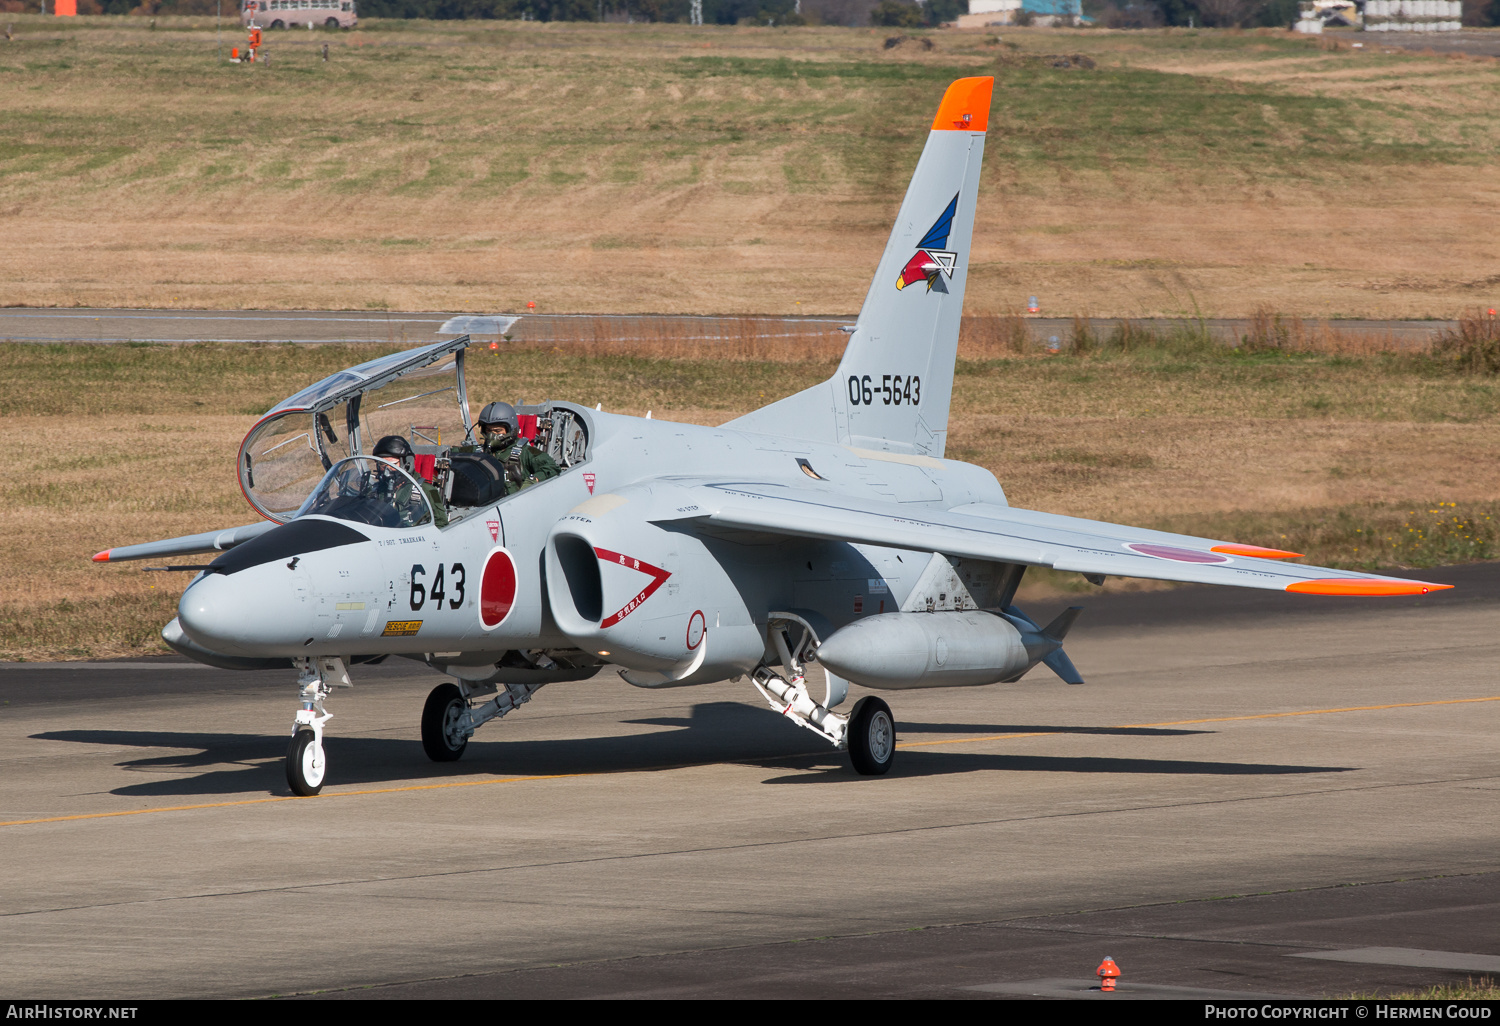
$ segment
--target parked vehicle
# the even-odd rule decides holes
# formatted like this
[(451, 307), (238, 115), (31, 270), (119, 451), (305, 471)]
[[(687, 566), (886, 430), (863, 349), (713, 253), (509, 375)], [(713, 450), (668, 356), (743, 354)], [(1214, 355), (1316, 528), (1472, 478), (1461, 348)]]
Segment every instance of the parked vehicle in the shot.
[(357, 22), (356, 0), (242, 0), (242, 24), (247, 26), (252, 22), (266, 28), (277, 29), (299, 26), (324, 26), (328, 28), (353, 28)]

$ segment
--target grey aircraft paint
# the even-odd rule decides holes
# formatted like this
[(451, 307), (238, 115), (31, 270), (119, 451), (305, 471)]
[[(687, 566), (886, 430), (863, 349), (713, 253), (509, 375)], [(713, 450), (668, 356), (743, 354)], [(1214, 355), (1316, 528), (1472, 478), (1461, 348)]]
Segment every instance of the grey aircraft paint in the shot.
[[(564, 471), (485, 507), (451, 509), (449, 526), (437, 529), (415, 477), (360, 454), (400, 423), (437, 478), (472, 436), (463, 372), (464, 337), (375, 361), (325, 379), (279, 405), (253, 428), (239, 455), (245, 497), (283, 526), (263, 524), (105, 551), (100, 562), (220, 551), (187, 588), (163, 638), (189, 657), (225, 667), (296, 666), (301, 702), (287, 759), (288, 784), (299, 794), (318, 793), (326, 770), (322, 733), (330, 688), (352, 684), (349, 667), (391, 654), (419, 659), (456, 679), (431, 693), (421, 719), (424, 749), (438, 762), (457, 758), (478, 726), (523, 704), (543, 685), (585, 679), (612, 663), (637, 687), (676, 687), (747, 675), (774, 708), (843, 749), (860, 773), (884, 773), (893, 759), (896, 729), (888, 707), (872, 695), (840, 714), (849, 679), (877, 688), (971, 686), (1016, 679), (1040, 662), (1070, 684), (1083, 680), (1061, 647), (1078, 609), (1041, 628), (1012, 603), (1028, 565), (1066, 570), (1330, 594), (1419, 594), (1442, 586), (1281, 562), (1292, 553), (1011, 508), (992, 473), (943, 456), (992, 79), (954, 82), (943, 101), (835, 378), (717, 428), (622, 416), (559, 401), (520, 409)], [(825, 651), (828, 691), (811, 695), (803, 673)]]

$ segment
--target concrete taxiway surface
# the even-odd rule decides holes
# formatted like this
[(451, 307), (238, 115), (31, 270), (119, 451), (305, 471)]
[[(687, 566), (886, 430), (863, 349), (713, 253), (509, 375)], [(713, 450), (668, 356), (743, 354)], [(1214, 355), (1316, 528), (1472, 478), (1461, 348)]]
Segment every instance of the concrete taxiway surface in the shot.
[(889, 777), (861, 779), (817, 739), (764, 708), (745, 682), (657, 692), (632, 689), (613, 676), (548, 689), (504, 722), (485, 727), (458, 765), (428, 764), (417, 741), (417, 715), (435, 676), (412, 662), (356, 669), (357, 687), (331, 701), (331, 784), (318, 799), (289, 799), (280, 767), (294, 703), (290, 673), (232, 674), (175, 662), (0, 668), (0, 842), (8, 885), (0, 889), (0, 993), (29, 998), (345, 993), (394, 996), (733, 995), (1083, 996), (1098, 959), (1113, 954), (1140, 996), (1331, 995), (1463, 980), (1500, 960), (1499, 564), (1429, 572), (1460, 587), (1421, 599), (1345, 601), (1203, 588), (1088, 599), (1068, 649), (1090, 683), (1070, 689), (1038, 670), (1014, 686), (889, 694), (904, 745)]
[[(76, 343), (296, 342), (300, 343), (365, 342), (414, 345), (433, 340), (444, 322), (460, 313), (329, 311), (223, 311), (0, 308), (0, 340), (42, 343)], [(701, 337), (706, 345), (744, 333), (742, 317), (639, 315), (576, 315), (496, 312), (495, 316), (520, 316), (510, 333), (516, 340), (531, 341), (581, 337), (606, 337), (626, 344), (670, 332), (673, 338)], [(1388, 336), (1400, 344), (1419, 346), (1458, 324), (1452, 321), (1338, 320), (1327, 323), (1343, 333)], [(805, 333), (827, 331), (855, 321), (855, 315), (823, 317), (756, 318), (755, 330), (762, 335), (786, 337), (790, 344)], [(1252, 329), (1248, 319), (1225, 318), (1204, 320), (1136, 319), (1132, 325), (1163, 333), (1202, 326), (1215, 337), (1231, 342)], [(1070, 338), (1075, 326), (1071, 318), (1035, 316), (1025, 320), (1038, 343)], [(1114, 318), (1094, 318), (1091, 329), (1105, 338), (1121, 322)], [(1308, 321), (1306, 327), (1315, 331), (1322, 322)]]

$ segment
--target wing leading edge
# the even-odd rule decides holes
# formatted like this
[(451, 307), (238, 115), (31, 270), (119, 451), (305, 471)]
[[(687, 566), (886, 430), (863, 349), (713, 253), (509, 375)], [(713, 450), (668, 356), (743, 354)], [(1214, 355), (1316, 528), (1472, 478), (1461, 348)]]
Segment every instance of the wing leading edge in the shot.
[(255, 538), (278, 526), (275, 522), (262, 521), (253, 524), (222, 530), (108, 549), (100, 552), (91, 558), (96, 562), (120, 562), (139, 559), (200, 554), (226, 550)]
[(730, 529), (933, 551), (959, 557), (1039, 566), (1080, 573), (1235, 586), (1324, 595), (1418, 595), (1453, 586), (1279, 561), (1294, 553), (1009, 507), (980, 504), (926, 510), (769, 483), (713, 481), (687, 485), (697, 509), (675, 519)]

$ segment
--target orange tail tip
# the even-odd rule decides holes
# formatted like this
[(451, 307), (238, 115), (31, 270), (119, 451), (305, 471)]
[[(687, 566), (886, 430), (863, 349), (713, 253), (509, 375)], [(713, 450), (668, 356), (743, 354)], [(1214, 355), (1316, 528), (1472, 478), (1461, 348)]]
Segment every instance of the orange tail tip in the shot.
[(1414, 581), (1344, 578), (1303, 581), (1289, 585), (1285, 590), (1292, 593), (1344, 596), (1386, 596), (1426, 594), (1435, 591), (1450, 589), (1454, 586)]
[(1246, 544), (1230, 543), (1213, 546), (1211, 551), (1224, 554), (1267, 559), (1280, 559), (1301, 558), (1304, 554)]
[(105, 550), (95, 554), (91, 559), (96, 562), (108, 562), (111, 550)]
[(992, 76), (959, 79), (948, 87), (932, 126), (932, 130), (986, 132), (994, 81)]

